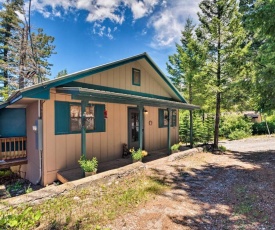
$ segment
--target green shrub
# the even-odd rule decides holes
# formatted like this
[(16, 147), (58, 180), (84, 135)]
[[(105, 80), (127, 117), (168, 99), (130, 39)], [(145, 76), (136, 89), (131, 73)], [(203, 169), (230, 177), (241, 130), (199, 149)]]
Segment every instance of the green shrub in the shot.
[(79, 163), (81, 168), (86, 172), (95, 172), (97, 171), (98, 163), (97, 159), (98, 158), (94, 157), (90, 160), (88, 160), (85, 156), (81, 156), (80, 160), (78, 161)]
[(38, 224), (41, 217), (41, 212), (39, 211), (34, 211), (32, 207), (27, 207), (23, 212), (19, 213), (15, 213), (15, 211), (11, 208), (7, 210), (3, 211), (0, 211), (0, 229), (31, 229), (37, 225)]
[(228, 115), (221, 117), (220, 132), (220, 136), (223, 137), (231, 139), (239, 139), (250, 136), (252, 133), (252, 124), (253, 124), (249, 118), (246, 118), (242, 115)]
[[(266, 124), (266, 122), (263, 122), (259, 123), (254, 123), (252, 127), (252, 131), (253, 135), (259, 135), (268, 134), (268, 130)], [(270, 133), (275, 133), (275, 122), (267, 122), (268, 127), (270, 131)]]
[(173, 151), (177, 151), (179, 149), (180, 145), (179, 143), (177, 144), (175, 144), (171, 146), (171, 150)]
[(244, 130), (236, 130), (234, 131), (228, 135), (229, 140), (236, 140), (241, 139), (247, 137), (251, 135), (251, 133), (249, 133)]

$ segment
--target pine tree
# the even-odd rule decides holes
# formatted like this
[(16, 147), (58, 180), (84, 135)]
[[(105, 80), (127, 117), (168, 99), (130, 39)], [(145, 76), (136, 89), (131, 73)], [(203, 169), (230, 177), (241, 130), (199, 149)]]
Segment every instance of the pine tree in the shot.
[[(198, 42), (195, 32), (195, 26), (191, 19), (187, 19), (184, 29), (182, 32), (181, 43), (176, 45), (177, 51), (174, 55), (169, 56), (169, 65), (167, 62), (167, 70), (171, 75), (171, 79), (178, 89), (183, 92), (185, 96), (191, 104), (194, 103), (204, 105), (197, 95), (200, 89), (196, 88), (196, 82), (201, 80), (199, 74), (204, 64), (206, 51), (204, 46)], [(193, 112), (194, 111), (190, 110), (190, 146), (193, 147)]]
[[(9, 60), (9, 54), (12, 47), (10, 47), (9, 42), (13, 37), (14, 32), (22, 21), (19, 18), (16, 12), (22, 13), (23, 0), (10, 0), (12, 1), (7, 1), (2, 5), (3, 9), (0, 12), (0, 72), (1, 70), (0, 77), (0, 98), (4, 96), (7, 97), (8, 92), (10, 89), (9, 82), (10, 78), (9, 67), (8, 69), (9, 64), (8, 63), (13, 60)], [(13, 89), (12, 86), (11, 89)]]
[[(50, 74), (50, 68), (52, 65), (48, 62), (48, 58), (54, 53), (55, 46), (53, 44), (54, 38), (45, 34), (41, 28), (38, 29), (32, 33), (29, 23), (28, 24), (26, 13), (24, 9), (23, 1), (17, 0), (12, 1), (7, 1), (4, 5), (4, 10), (0, 14), (0, 42), (2, 51), (1, 56), (0, 68), (3, 72), (2, 77), (2, 87), (0, 90), (0, 98), (5, 98), (14, 90), (28, 86), (47, 79), (46, 76)], [(18, 12), (26, 19), (23, 21), (19, 19)], [(0, 86), (1, 87), (1, 81)]]
[(201, 23), (199, 33), (200, 38), (208, 42), (208, 48), (207, 67), (205, 70), (205, 82), (211, 90), (214, 95), (215, 93), (215, 119), (214, 142), (214, 148), (218, 148), (220, 116), (222, 105), (223, 107), (236, 104), (233, 97), (235, 89), (234, 84), (238, 85), (239, 77), (239, 71), (243, 66), (242, 64), (245, 60), (245, 56), (247, 52), (248, 46), (243, 46), (243, 41), (245, 38), (245, 33), (241, 23), (241, 15), (238, 11), (237, 0), (203, 0), (200, 4), (201, 13), (198, 13), (199, 19)]
[(275, 69), (274, 65), (275, 55), (275, 21), (274, 17), (275, 11), (275, 2), (270, 0), (260, 0), (256, 1), (250, 0), (249, 4), (245, 4), (247, 0), (246, 1), (242, 0), (244, 2), (246, 17), (247, 26), (250, 33), (253, 34), (253, 41), (257, 44), (256, 48), (256, 52), (253, 53), (255, 67), (256, 77), (256, 90), (258, 94), (258, 102), (258, 109), (260, 110), (267, 111), (275, 108)]

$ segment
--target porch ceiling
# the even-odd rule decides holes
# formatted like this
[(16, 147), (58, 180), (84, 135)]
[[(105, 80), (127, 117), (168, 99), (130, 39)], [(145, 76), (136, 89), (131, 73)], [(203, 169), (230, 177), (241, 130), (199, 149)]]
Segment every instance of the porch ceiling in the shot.
[(72, 99), (79, 100), (83, 100), (114, 103), (126, 104), (130, 104), (148, 106), (168, 108), (191, 110), (198, 109), (201, 107), (186, 103), (168, 100), (159, 99), (147, 97), (118, 93), (106, 91), (99, 90), (89, 89), (78, 87), (60, 87), (55, 90), (59, 93), (72, 94)]

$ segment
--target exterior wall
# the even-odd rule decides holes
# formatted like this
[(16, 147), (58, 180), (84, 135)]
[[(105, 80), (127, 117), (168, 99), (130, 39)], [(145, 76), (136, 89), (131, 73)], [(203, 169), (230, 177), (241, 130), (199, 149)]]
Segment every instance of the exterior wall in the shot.
[[(43, 153), (43, 175), (44, 173), (43, 182), (44, 185), (52, 183), (56, 178), (56, 173), (61, 170), (78, 167), (78, 160), (81, 154), (81, 134), (55, 135), (55, 125), (54, 104), (55, 100), (60, 101), (71, 101), (71, 95), (57, 94), (52, 89), (51, 94), (51, 99), (47, 101), (43, 104), (43, 144), (44, 148)], [(87, 157), (90, 158), (94, 156), (98, 158), (99, 162), (108, 161), (121, 158), (122, 152), (122, 143), (128, 143), (128, 107), (133, 107), (135, 106), (117, 104), (105, 103), (108, 113), (108, 117), (106, 120), (106, 131), (98, 133), (86, 133), (87, 151)], [(158, 108), (150, 107), (146, 107), (148, 114), (144, 116), (144, 132), (145, 150), (149, 151), (167, 148), (167, 139), (168, 133), (167, 128), (158, 128)], [(174, 143), (178, 141), (177, 127), (173, 127), (171, 130), (171, 143)], [(149, 125), (149, 121), (152, 121), (152, 125)]]
[[(168, 129), (167, 127), (159, 128), (159, 124), (158, 109), (160, 108), (154, 107), (146, 107), (146, 110), (148, 110), (148, 114), (144, 115), (144, 134), (145, 150), (150, 151), (162, 149), (167, 148), (168, 144)], [(177, 126), (175, 127), (171, 127), (170, 133), (171, 135), (171, 145), (172, 145), (178, 142), (178, 120), (177, 122)]]
[[(141, 66), (139, 62), (137, 61), (112, 69), (96, 74), (92, 76), (80, 79), (76, 82), (104, 86), (133, 91), (157, 95), (159, 96), (170, 97), (166, 90), (162, 87), (159, 81), (164, 81), (157, 74), (157, 76), (151, 73)], [(137, 86), (132, 84), (132, 68), (140, 69), (141, 73), (141, 85)]]
[[(26, 109), (26, 123), (27, 143), (27, 155), (28, 163), (27, 165), (23, 165), (21, 169), (20, 168), (21, 174), (21, 176), (23, 176), (31, 182), (34, 183), (38, 183), (40, 178), (39, 159), (39, 152), (36, 147), (36, 132), (33, 131), (32, 128), (38, 118), (38, 102), (33, 102), (33, 103), (29, 105)], [(26, 174), (22, 175), (22, 172)]]

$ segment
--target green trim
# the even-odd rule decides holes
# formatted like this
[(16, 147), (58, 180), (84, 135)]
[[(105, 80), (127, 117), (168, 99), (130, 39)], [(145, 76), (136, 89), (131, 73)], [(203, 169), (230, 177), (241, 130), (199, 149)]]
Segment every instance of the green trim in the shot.
[(22, 97), (26, 98), (30, 98), (39, 99), (46, 100), (50, 99), (50, 90), (48, 89), (44, 90), (46, 89), (37, 89), (37, 90), (22, 92)]
[[(139, 69), (133, 68), (132, 69), (132, 85), (139, 86), (141, 85), (141, 71)], [(135, 80), (135, 72), (138, 72), (139, 74), (139, 83), (136, 83)]]
[(168, 122), (167, 133), (168, 131), (167, 137), (168, 135), (167, 139), (167, 143), (169, 152), (170, 154), (171, 144), (171, 109), (167, 109), (168, 113)]
[(91, 84), (78, 82), (72, 82), (67, 84), (62, 85), (62, 87), (79, 87), (88, 89), (92, 89), (106, 91), (117, 93), (121, 93), (131, 95), (140, 96), (149, 98), (160, 99), (170, 101), (175, 101), (171, 98), (158, 95), (151, 94), (134, 91), (121, 89), (117, 88), (108, 87), (104, 86)]
[[(158, 112), (159, 116), (158, 115), (159, 123), (159, 128), (165, 128), (169, 126), (170, 125), (172, 127), (176, 127), (177, 125), (177, 117), (175, 117), (173, 120), (173, 116), (176, 116), (178, 115), (173, 113), (177, 111), (173, 109), (168, 108), (170, 109), (163, 109), (159, 108)], [(164, 125), (164, 112), (167, 111), (168, 111), (168, 124), (166, 125)], [(169, 113), (170, 110), (170, 115)]]
[(179, 98), (182, 102), (187, 103), (187, 102), (180, 93), (171, 82), (161, 71), (148, 55), (144, 55), (146, 56), (144, 57), (155, 71), (158, 73), (167, 84)]
[[(80, 134), (82, 130), (78, 131), (71, 131), (70, 126), (70, 105), (74, 105), (73, 104), (81, 106), (81, 103), (73, 102), (55, 101), (55, 135)], [(93, 130), (86, 130), (86, 133), (92, 133), (105, 132), (106, 130), (106, 122), (104, 118), (104, 114), (105, 106), (104, 104), (87, 104), (90, 106), (94, 106), (95, 112), (94, 110), (95, 115), (95, 119), (94, 123), (95, 127)]]
[[(48, 93), (51, 88), (61, 86), (76, 80), (95, 74), (114, 68), (142, 59), (145, 59), (151, 66), (159, 75), (173, 91), (180, 100), (182, 102), (186, 103), (186, 101), (179, 92), (173, 85), (170, 81), (161, 71), (151, 59), (146, 52), (138, 55), (134, 56), (107, 64), (92, 68), (71, 74), (55, 79), (43, 82), (33, 86), (17, 91), (15, 94), (22, 94), (23, 97), (27, 97), (41, 99), (49, 99), (47, 92), (41, 93), (41, 92), (48, 89)], [(11, 102), (12, 95), (6, 102)]]
[(72, 99), (77, 100), (84, 100), (104, 102), (124, 104), (140, 105), (156, 107), (162, 108), (183, 109), (191, 110), (195, 109), (199, 109), (199, 107), (197, 106), (181, 102), (171, 101), (164, 100), (144, 97), (119, 93), (89, 89), (74, 87), (66, 87), (62, 88), (58, 88), (56, 93), (61, 93), (70, 94), (72, 95)]

